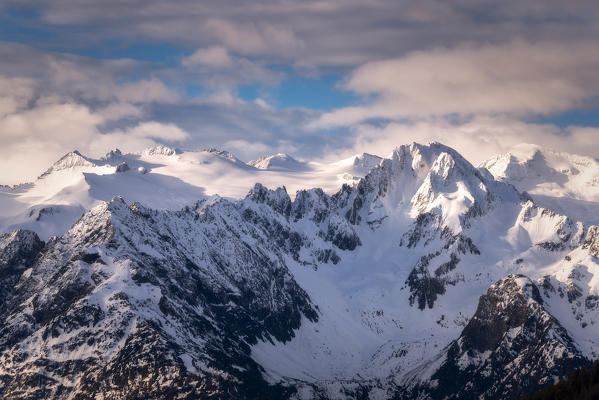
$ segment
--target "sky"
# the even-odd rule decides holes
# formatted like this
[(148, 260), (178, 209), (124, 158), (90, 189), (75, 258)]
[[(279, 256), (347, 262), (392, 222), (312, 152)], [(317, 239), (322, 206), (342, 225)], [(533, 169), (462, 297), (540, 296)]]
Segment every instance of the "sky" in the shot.
[(131, 153), (159, 143), (191, 151), (214, 146), (229, 151), (246, 161), (268, 154), (286, 152), (297, 158), (333, 160), (365, 151), (383, 156), (404, 143), (439, 141), (454, 147), (475, 164), (524, 142), (595, 157), (599, 157), (599, 8), (594, 1), (450, 0), (302, 0), (235, 1), (157, 0), (0, 0), (0, 184), (13, 184), (32, 180), (63, 154), (74, 149), (96, 158), (115, 148)]

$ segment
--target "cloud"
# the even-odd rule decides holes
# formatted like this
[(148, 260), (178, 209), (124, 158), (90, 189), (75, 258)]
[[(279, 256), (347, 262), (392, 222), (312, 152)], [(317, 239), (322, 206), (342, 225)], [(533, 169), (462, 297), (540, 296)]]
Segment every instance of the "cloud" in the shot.
[(232, 60), (226, 48), (216, 46), (205, 48), (196, 50), (195, 52), (188, 57), (183, 58), (182, 65), (186, 67), (191, 67), (201, 65), (207, 65), (217, 67), (225, 67), (232, 64)]
[[(144, 79), (124, 84), (109, 80), (110, 74), (100, 76), (85, 97), (81, 95), (76, 65), (85, 60), (76, 59), (66, 65), (74, 70), (75, 87), (71, 86), (67, 76), (58, 80), (65, 85), (58, 90), (50, 79), (43, 79), (32, 73), (33, 78), (11, 78), (0, 75), (3, 108), (0, 119), (0, 183), (14, 184), (34, 179), (64, 153), (76, 149), (93, 157), (101, 156), (109, 149), (117, 147), (124, 151), (137, 151), (158, 143), (177, 143), (187, 148), (200, 149), (209, 146), (222, 147), (230, 142), (235, 149), (243, 149), (243, 156), (249, 159), (262, 155), (269, 148), (300, 148), (298, 142), (310, 147), (318, 141), (318, 134), (305, 135), (301, 127), (314, 115), (314, 111), (299, 109), (277, 110), (260, 101), (246, 102), (236, 97), (234, 90), (226, 87), (214, 91), (208, 96), (172, 99), (159, 80)], [(243, 146), (238, 143), (253, 143), (253, 146)], [(235, 63), (244, 61), (235, 57)], [(161, 102), (148, 100), (161, 98)], [(82, 85), (85, 74), (81, 74)]]
[[(65, 101), (73, 99), (90, 102), (112, 102), (116, 101), (134, 103), (172, 103), (182, 100), (178, 91), (166, 85), (165, 81), (169, 78), (167, 69), (157, 67), (149, 63), (124, 58), (110, 59), (95, 59), (90, 57), (43, 51), (32, 47), (14, 43), (0, 42), (0, 89), (7, 88), (6, 92), (16, 94), (17, 83), (26, 97), (45, 96), (61, 97)], [(13, 87), (5, 87), (10, 81)]]
[[(314, 112), (307, 110), (276, 110), (262, 102), (246, 102), (237, 97), (237, 84), (260, 81), (275, 84), (285, 75), (280, 72), (267, 70), (261, 65), (246, 58), (230, 54), (231, 65), (226, 68), (207, 65), (195, 65), (188, 68), (156, 67), (129, 59), (97, 60), (86, 57), (40, 51), (30, 46), (0, 43), (0, 73), (0, 183), (12, 184), (34, 179), (61, 155), (76, 148), (91, 156), (99, 156), (116, 146), (125, 151), (135, 151), (160, 142), (175, 142), (188, 148), (199, 149), (209, 146), (221, 146), (230, 140), (243, 140), (276, 147), (285, 141), (292, 142), (303, 134), (301, 127)], [(195, 96), (184, 96), (184, 84), (210, 82), (206, 92)], [(244, 153), (255, 157), (263, 154), (253, 154), (266, 147), (253, 147), (253, 152)]]
[(207, 147), (218, 147), (233, 151), (228, 148), (229, 144), (244, 141), (256, 145), (246, 147), (238, 146), (245, 151), (243, 157), (250, 159), (269, 153), (268, 148), (278, 151), (283, 146), (289, 147), (289, 143), (293, 143), (296, 150), (310, 154), (319, 150), (326, 136), (318, 132), (306, 132), (302, 127), (319, 112), (306, 109), (294, 108), (282, 110), (267, 106), (260, 102), (247, 102), (233, 96), (229, 93), (223, 91), (222, 96), (214, 98), (203, 98), (182, 105), (160, 106), (156, 116), (157, 120), (165, 122), (162, 117), (177, 121), (177, 125), (190, 134), (190, 138), (182, 144), (189, 149), (201, 149)]
[(275, 25), (271, 23), (239, 22), (218, 18), (212, 18), (207, 20), (203, 23), (202, 30), (206, 35), (212, 36), (228, 48), (242, 53), (251, 54), (272, 54), (273, 51), (281, 51), (285, 53), (301, 49), (305, 44), (295, 36), (290, 29)]
[(190, 55), (181, 59), (181, 64), (184, 68), (183, 72), (187, 79), (191, 79), (202, 83), (204, 87), (208, 88), (217, 92), (227, 91), (230, 92), (240, 85), (256, 84), (273, 85), (277, 84), (283, 80), (286, 74), (282, 72), (269, 69), (260, 63), (246, 57), (242, 57), (231, 54), (227, 49), (216, 45), (215, 47), (203, 48), (198, 49)]
[(351, 124), (373, 118), (397, 119), (401, 118), (456, 114), (466, 115), (507, 113), (517, 115), (556, 113), (582, 106), (585, 101), (599, 95), (599, 81), (593, 78), (599, 68), (599, 53), (595, 42), (579, 43), (531, 43), (520, 41), (502, 45), (482, 46), (461, 46), (456, 48), (414, 52), (400, 58), (368, 63), (356, 69), (343, 87), (364, 96), (375, 96), (375, 100), (364, 106), (343, 108), (324, 115), (314, 126), (319, 127)]
[(139, 78), (134, 76), (146, 73), (153, 73), (148, 66), (128, 60), (112, 60), (101, 62), (94, 66), (89, 65), (90, 59), (83, 57), (68, 57), (40, 54), (36, 56), (41, 67), (48, 64), (48, 70), (40, 74), (47, 92), (61, 94), (66, 97), (74, 97), (89, 101), (115, 101), (135, 103), (174, 103), (181, 100), (180, 94), (175, 90), (169, 87), (161, 80), (155, 77), (145, 78)]
[(69, 103), (44, 105), (6, 115), (0, 121), (0, 131), (4, 148), (17, 142), (27, 140), (53, 141), (67, 143), (82, 137), (87, 139), (96, 132), (96, 126), (103, 122), (103, 118), (99, 115), (93, 113), (85, 106)]
[(165, 124), (152, 121), (141, 123), (131, 128), (127, 129), (126, 134), (134, 137), (143, 138), (148, 138), (161, 139), (167, 141), (181, 141), (189, 138), (189, 134), (173, 124)]
[[(36, 31), (18, 38), (23, 44), (0, 42), (0, 154), (0, 170), (10, 170), (9, 159), (36, 159), (22, 168), (46, 168), (56, 157), (75, 147), (96, 156), (115, 146), (134, 151), (156, 142), (171, 140), (191, 150), (211, 146), (230, 148), (246, 159), (280, 151), (307, 158), (358, 151), (387, 153), (396, 145), (412, 141), (438, 140), (452, 144), (472, 157), (501, 150), (518, 140), (536, 141), (582, 153), (596, 151), (593, 128), (561, 128), (517, 122), (523, 114), (546, 114), (579, 107), (597, 94), (597, 8), (591, 0), (572, 2), (548, 0), (539, 5), (519, 0), (492, 1), (488, 0), (309, 0), (298, 2), (275, 0), (205, 2), (182, 0), (167, 4), (159, 0), (127, 0), (85, 3), (77, 0), (6, 1), (2, 10), (18, 7), (18, 13), (7, 13), (4, 22), (17, 21), (5, 31), (22, 29), (18, 22), (28, 22)], [(356, 93), (362, 100), (328, 113), (299, 107), (278, 109), (261, 100), (245, 101), (239, 97), (241, 85), (256, 85), (256, 96), (268, 97), (288, 76), (301, 79), (308, 74), (312, 77), (328, 74), (347, 78), (341, 88)], [(304, 96), (285, 89), (280, 96)]]
[(432, 142), (440, 142), (454, 148), (476, 165), (495, 155), (506, 153), (519, 144), (524, 143), (536, 144), (546, 148), (594, 157), (597, 157), (597, 137), (599, 137), (599, 128), (582, 127), (574, 126), (562, 128), (549, 124), (539, 124), (527, 123), (506, 117), (476, 117), (459, 123), (445, 118), (428, 119), (413, 123), (402, 123), (394, 122), (382, 127), (367, 125), (359, 125), (347, 139), (350, 144), (342, 153), (347, 155), (364, 152), (386, 156), (397, 146), (414, 142), (426, 144)]
[(238, 139), (236, 140), (230, 140), (223, 144), (223, 147), (234, 154), (242, 160), (249, 161), (258, 155), (256, 154), (265, 155), (273, 153), (273, 149), (272, 146), (264, 143), (247, 141), (247, 140)]
[(42, 172), (61, 155), (79, 146), (89, 144), (98, 133), (96, 126), (102, 122), (102, 117), (93, 114), (87, 107), (74, 104), (51, 104), (20, 111), (0, 117), (0, 135), (2, 142), (0, 149), (0, 156), (3, 168), (0, 168), (0, 181), (4, 184), (15, 184), (31, 180)]
[(40, 25), (51, 31), (58, 41), (64, 43), (72, 31), (63, 27), (88, 27), (73, 45), (90, 46), (108, 40), (129, 44), (149, 41), (174, 44), (194, 48), (221, 46), (244, 55), (267, 57), (269, 62), (275, 60), (290, 60), (295, 63), (317, 66), (352, 66), (369, 61), (399, 57), (411, 51), (442, 46), (451, 48), (463, 42), (486, 43), (504, 43), (519, 37), (532, 40), (562, 40), (572, 43), (596, 38), (598, 33), (596, 3), (591, 0), (581, 0), (574, 2), (551, 0), (535, 3), (518, 0), (495, 1), (491, 0), (423, 0), (416, 2), (409, 0), (310, 0), (298, 2), (279, 0), (200, 2), (193, 0), (180, 0), (167, 6), (160, 0), (127, 0), (91, 3), (74, 0), (41, 0), (27, 3), (40, 17)]
[(105, 121), (116, 121), (124, 119), (138, 119), (143, 117), (143, 110), (138, 106), (129, 103), (119, 102), (114, 102), (104, 107), (96, 109), (95, 111), (102, 116)]
[(165, 143), (177, 143), (189, 138), (190, 134), (173, 124), (150, 121), (144, 122), (124, 130), (117, 130), (106, 133), (95, 135), (92, 142), (79, 148), (87, 154), (94, 156), (99, 156), (106, 153), (108, 149), (118, 148), (122, 151), (127, 152), (136, 152), (146, 148)]
[(31, 79), (19, 78), (13, 78), (11, 79), (0, 76), (0, 117), (18, 110), (25, 107), (33, 97), (34, 93), (35, 83)]
[(181, 96), (176, 92), (168, 87), (161, 81), (155, 78), (151, 78), (121, 85), (115, 85), (110, 92), (115, 99), (123, 102), (142, 103), (154, 102), (161, 103), (175, 103), (181, 101)]
[[(85, 105), (74, 103), (58, 103), (52, 98), (41, 98), (32, 107), (16, 109), (9, 113), (0, 116), (0, 136), (2, 144), (0, 148), (0, 156), (2, 168), (0, 168), (0, 181), (4, 184), (14, 184), (32, 180), (47, 168), (62, 155), (74, 149), (78, 149), (91, 156), (100, 156), (109, 149), (118, 147), (126, 151), (135, 151), (159, 143), (177, 142), (189, 138), (189, 134), (173, 124), (150, 121), (142, 122), (124, 130), (116, 130), (104, 133), (98, 128), (115, 116), (105, 109), (95, 112)], [(128, 113), (135, 113), (134, 108), (129, 108)]]

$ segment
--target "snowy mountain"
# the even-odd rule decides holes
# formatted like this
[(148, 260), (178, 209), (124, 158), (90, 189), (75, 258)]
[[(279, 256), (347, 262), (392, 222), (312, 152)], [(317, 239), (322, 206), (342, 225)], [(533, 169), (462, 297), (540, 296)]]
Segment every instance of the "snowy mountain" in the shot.
[(247, 163), (249, 165), (259, 169), (281, 169), (285, 170), (298, 171), (305, 170), (309, 168), (306, 164), (301, 162), (286, 154), (282, 153), (280, 153), (273, 155), (260, 157), (259, 159), (253, 160)]
[(327, 164), (312, 163), (304, 165), (288, 156), (284, 159), (277, 156), (264, 158), (258, 167), (248, 165), (227, 151), (209, 148), (199, 152), (174, 150), (163, 145), (146, 149), (137, 154), (122, 154), (117, 148), (99, 159), (88, 158), (75, 150), (62, 157), (34, 182), (14, 187), (0, 186), (0, 231), (7, 231), (20, 228), (32, 229), (44, 240), (54, 235), (62, 235), (87, 210), (103, 201), (109, 201), (116, 196), (122, 196), (129, 201), (138, 201), (150, 207), (160, 209), (179, 209), (196, 201), (217, 194), (221, 196), (236, 199), (244, 197), (256, 181), (272, 186), (283, 185), (294, 191), (318, 186), (328, 193), (333, 193), (344, 183), (353, 182), (364, 176), (371, 168), (358, 167), (346, 162)]
[[(96, 161), (73, 151), (30, 186), (3, 190), (2, 201), (14, 208), (14, 199), (31, 199), (26, 207), (51, 203), (85, 212), (66, 232), (42, 242), (35, 233), (20, 229), (0, 237), (1, 294), (5, 305), (0, 312), (0, 392), (3, 398), (82, 398), (371, 399), (510, 398), (525, 395), (599, 357), (599, 229), (589, 219), (555, 211), (542, 201), (539, 162), (508, 157), (505, 164), (500, 157), (478, 169), (451, 148), (435, 143), (400, 146), (384, 159), (366, 154), (331, 164), (308, 163), (302, 171), (255, 168), (221, 151), (180, 152), (163, 148), (127, 156), (115, 151)], [(211, 195), (220, 178), (231, 195), (250, 180), (281, 181), (299, 189), (292, 198), (283, 186), (273, 191), (262, 184), (252, 184), (244, 197)], [(15, 217), (13, 225), (43, 231), (43, 225)], [(56, 212), (50, 216), (61, 222), (73, 216)], [(577, 180), (560, 186), (573, 192)], [(323, 181), (322, 189), (300, 186)], [(590, 164), (584, 174), (599, 173)]]
[(525, 191), (533, 197), (536, 203), (590, 224), (599, 224), (599, 162), (591, 157), (579, 156), (547, 149), (534, 145), (523, 144), (516, 147), (507, 154), (494, 157), (487, 161), (481, 166), (487, 169), (496, 179), (511, 183), (521, 191)]

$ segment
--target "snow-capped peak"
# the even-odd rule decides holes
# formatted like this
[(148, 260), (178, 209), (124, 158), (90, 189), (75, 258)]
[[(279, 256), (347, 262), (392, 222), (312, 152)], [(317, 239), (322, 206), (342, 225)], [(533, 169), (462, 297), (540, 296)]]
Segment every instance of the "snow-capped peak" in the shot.
[(360, 154), (356, 154), (352, 156), (335, 163), (334, 165), (343, 166), (357, 173), (362, 174), (366, 174), (375, 167), (379, 165), (383, 158), (376, 155), (371, 154), (367, 153), (362, 153)]
[(255, 160), (253, 160), (247, 163), (249, 165), (259, 169), (270, 169), (293, 170), (299, 170), (306, 169), (307, 165), (295, 159), (289, 155), (284, 153), (279, 153), (273, 155), (263, 156)]
[(52, 172), (70, 169), (77, 167), (94, 167), (99, 165), (91, 159), (81, 154), (78, 150), (75, 150), (66, 154), (57, 161), (45, 172), (40, 176), (40, 178), (48, 175), (52, 173)]
[(371, 154), (367, 153), (364, 153), (354, 156), (354, 167), (359, 168), (366, 170), (370, 170), (376, 166), (381, 162), (382, 158), (376, 155)]
[(415, 217), (424, 213), (432, 213), (437, 214), (444, 220), (444, 225), (449, 227), (455, 232), (461, 231), (463, 218), (466, 214), (480, 214), (485, 212), (494, 198), (500, 198), (504, 200), (517, 201), (519, 197), (515, 190), (508, 185), (499, 186), (496, 182), (487, 180), (475, 167), (453, 150), (441, 145), (434, 143), (427, 150), (416, 146), (418, 157), (412, 158), (418, 166), (425, 165), (433, 161), (425, 179), (412, 199), (412, 206), (411, 215)]
[(512, 182), (525, 181), (533, 181), (554, 182), (558, 184), (564, 184), (571, 177), (593, 173), (593, 177), (598, 174), (599, 162), (593, 158), (545, 149), (536, 145), (522, 144), (515, 147), (506, 154), (494, 156), (481, 165), (492, 173), (496, 179), (507, 180)]
[(120, 149), (116, 148), (111, 150), (102, 157), (101, 160), (108, 162), (113, 162), (121, 160), (121, 159), (123, 155)]
[(144, 149), (142, 152), (142, 155), (149, 156), (171, 156), (177, 154), (177, 150), (163, 145), (158, 145), (153, 147)]
[(496, 179), (504, 180), (517, 181), (524, 179), (532, 172), (538, 177), (545, 177), (554, 173), (547, 165), (545, 157), (543, 153), (539, 147), (534, 145), (519, 145), (511, 151), (503, 155), (498, 155), (493, 157), (482, 164), (482, 167), (486, 168)]
[(526, 191), (537, 203), (578, 220), (593, 224), (599, 223), (599, 207), (597, 203), (599, 199), (599, 162), (593, 158), (565, 153), (543, 148), (535, 145), (522, 144), (516, 147), (506, 154), (493, 157), (485, 162), (480, 166), (486, 169), (498, 180), (507, 182), (512, 184), (521, 191)]
[(245, 164), (244, 162), (239, 159), (234, 155), (228, 151), (210, 147), (211, 148), (206, 148), (202, 150), (204, 152), (216, 155), (217, 156), (230, 161), (236, 164)]

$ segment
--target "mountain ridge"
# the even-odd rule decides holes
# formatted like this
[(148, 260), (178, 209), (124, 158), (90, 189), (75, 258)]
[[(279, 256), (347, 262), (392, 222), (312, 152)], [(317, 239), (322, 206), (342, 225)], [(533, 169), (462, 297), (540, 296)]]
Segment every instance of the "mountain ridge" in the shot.
[[(115, 197), (92, 207), (63, 235), (41, 242), (30, 232), (22, 242), (25, 264), (13, 270), (6, 309), (0, 315), (0, 390), (4, 398), (68, 397), (175, 398), (318, 398), (399, 398), (403, 399), (522, 396), (539, 388), (519, 378), (521, 369), (545, 383), (599, 357), (599, 346), (593, 327), (599, 319), (597, 260), (598, 229), (542, 207), (507, 182), (501, 182), (470, 164), (454, 150), (437, 143), (426, 146), (415, 144), (398, 147), (354, 185), (344, 185), (333, 195), (318, 189), (299, 190), (292, 199), (283, 186), (273, 191), (256, 183), (242, 200), (207, 196), (176, 210), (156, 209)], [(518, 360), (509, 355), (514, 351), (531, 355)], [(0, 243), (0, 264), (7, 253)]]

